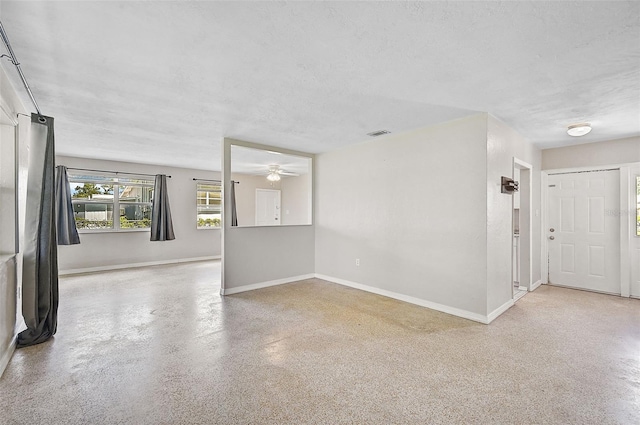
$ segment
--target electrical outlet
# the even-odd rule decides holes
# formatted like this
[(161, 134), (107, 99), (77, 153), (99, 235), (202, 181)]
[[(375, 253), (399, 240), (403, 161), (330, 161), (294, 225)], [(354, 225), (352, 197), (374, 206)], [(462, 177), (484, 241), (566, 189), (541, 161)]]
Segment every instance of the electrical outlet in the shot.
[(356, 266), (360, 266), (360, 259), (356, 259), (355, 262)]

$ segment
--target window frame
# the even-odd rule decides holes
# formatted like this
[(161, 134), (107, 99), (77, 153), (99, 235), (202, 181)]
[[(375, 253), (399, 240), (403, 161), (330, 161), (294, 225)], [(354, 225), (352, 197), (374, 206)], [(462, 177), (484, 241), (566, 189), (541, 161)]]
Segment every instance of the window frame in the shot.
[[(221, 182), (213, 181), (203, 181), (199, 182), (196, 182), (196, 230), (217, 230), (221, 229), (223, 224), (222, 221), (223, 199)], [(214, 214), (218, 214), (220, 216), (218, 225), (210, 226), (201, 226), (198, 224), (200, 219), (199, 216), (201, 214), (200, 209), (201, 204), (198, 202), (202, 199), (206, 200), (206, 206), (211, 206), (210, 201), (218, 199), (219, 201), (218, 209), (213, 211)], [(219, 193), (218, 198), (210, 198), (209, 193)], [(200, 192), (206, 192), (206, 199), (198, 196)], [(217, 187), (217, 190), (206, 189), (203, 187)]]
[[(140, 175), (141, 178), (135, 179), (124, 178), (106, 173), (83, 172), (79, 173), (68, 173), (70, 189), (73, 194), (73, 190), (74, 183), (79, 185), (89, 183), (100, 185), (108, 185), (113, 187), (113, 197), (109, 199), (72, 198), (72, 206), (79, 205), (101, 204), (112, 205), (112, 227), (108, 228), (97, 228), (91, 229), (81, 228), (77, 228), (78, 232), (82, 234), (89, 233), (118, 233), (141, 232), (150, 232), (151, 228), (151, 224), (147, 227), (133, 227), (131, 228), (121, 227), (121, 208), (128, 206), (138, 206), (149, 207), (151, 217), (152, 213), (152, 199), (148, 202), (121, 202), (121, 197), (120, 188), (128, 186), (138, 186), (154, 188), (154, 181), (143, 175)], [(126, 180), (139, 180), (131, 182)]]

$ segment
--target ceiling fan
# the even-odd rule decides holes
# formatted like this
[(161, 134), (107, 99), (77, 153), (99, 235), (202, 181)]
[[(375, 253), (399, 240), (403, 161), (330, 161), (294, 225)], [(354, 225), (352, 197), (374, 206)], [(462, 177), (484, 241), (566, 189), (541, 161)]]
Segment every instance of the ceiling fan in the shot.
[(281, 180), (281, 175), (286, 176), (299, 176), (299, 174), (283, 170), (280, 166), (276, 164), (268, 165), (268, 171), (266, 171), (268, 181), (273, 181), (273, 182)]

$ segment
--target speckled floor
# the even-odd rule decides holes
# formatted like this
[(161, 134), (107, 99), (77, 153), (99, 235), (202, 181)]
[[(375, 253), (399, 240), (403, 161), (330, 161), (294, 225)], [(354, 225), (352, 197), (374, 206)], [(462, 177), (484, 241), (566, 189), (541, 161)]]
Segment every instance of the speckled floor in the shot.
[(482, 424), (587, 424), (640, 423), (640, 301), (546, 286), (526, 296), (489, 326), (315, 279), (221, 298), (217, 294), (219, 263), (206, 262), (73, 276), (62, 278), (59, 332), (52, 342), (17, 351), (0, 381), (0, 424), (428, 424), (449, 423)]

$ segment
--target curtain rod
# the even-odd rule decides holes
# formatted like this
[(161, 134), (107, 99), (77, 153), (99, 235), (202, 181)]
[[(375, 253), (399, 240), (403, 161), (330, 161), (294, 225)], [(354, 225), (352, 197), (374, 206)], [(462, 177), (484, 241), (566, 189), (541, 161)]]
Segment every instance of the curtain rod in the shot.
[(220, 183), (221, 181), (222, 180), (208, 179), (203, 179), (193, 178), (193, 181), (200, 181), (215, 182)]
[(8, 57), (13, 65), (15, 66), (25, 88), (38, 114), (38, 115), (42, 115), (34, 96), (30, 88), (18, 61), (14, 53), (10, 43), (7, 35), (0, 20), (0, 34), (9, 54), (0, 56), (1, 57)]
[[(68, 167), (66, 168), (70, 170), (83, 171), (96, 172), (118, 174), (123, 174), (141, 176), (155, 176), (155, 174), (141, 173), (122, 172), (116, 171), (101, 170), (80, 168)], [(171, 176), (167, 174), (166, 178), (171, 178)]]

